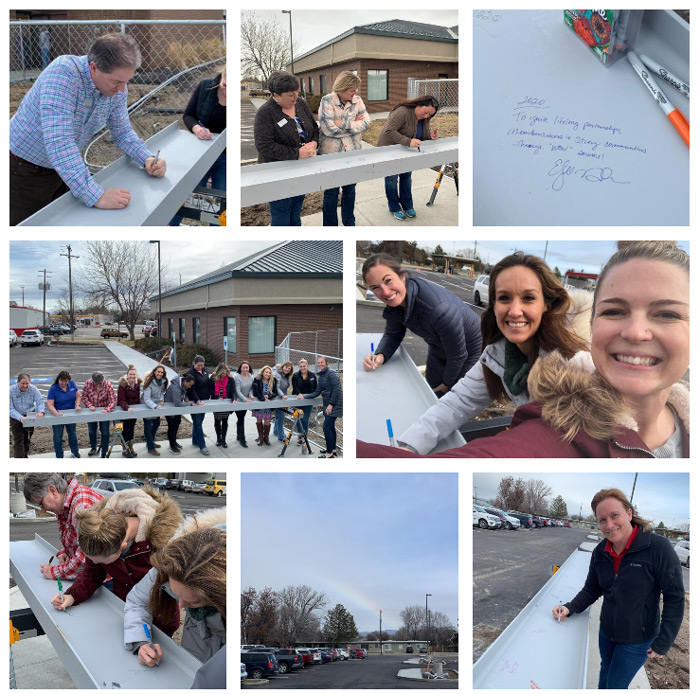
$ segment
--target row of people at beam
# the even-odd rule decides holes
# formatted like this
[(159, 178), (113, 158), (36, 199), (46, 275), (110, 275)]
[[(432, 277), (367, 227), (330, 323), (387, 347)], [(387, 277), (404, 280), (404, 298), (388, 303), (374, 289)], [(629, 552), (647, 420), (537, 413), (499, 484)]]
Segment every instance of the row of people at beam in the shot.
[[(204, 356), (195, 355), (191, 369), (169, 381), (165, 367), (159, 364), (142, 379), (132, 364), (119, 380), (116, 392), (111, 382), (98, 370), (86, 381), (81, 391), (67, 370), (60, 371), (49, 389), (45, 403), (37, 387), (32, 385), (30, 374), (20, 373), (15, 384), (10, 387), (10, 426), (13, 439), (14, 457), (28, 457), (34, 428), (23, 426), (23, 422), (31, 412), (42, 418), (46, 409), (57, 418), (66, 410), (79, 411), (86, 408), (92, 411), (112, 412), (118, 407), (125, 411), (133, 411), (133, 405), (142, 404), (155, 411), (169, 405), (177, 407), (198, 406), (211, 399), (230, 400), (234, 402), (268, 402), (277, 398), (287, 399), (290, 389), (293, 396), (312, 399), (321, 395), (323, 399), (324, 419), (323, 430), (326, 441), (325, 458), (337, 455), (335, 421), (342, 416), (342, 389), (338, 374), (329, 368), (325, 357), (318, 357), (316, 374), (312, 372), (306, 359), (300, 359), (296, 374), (292, 362), (288, 361), (273, 368), (265, 364), (254, 376), (251, 364), (244, 360), (233, 374), (225, 363), (220, 363), (211, 376), (206, 368)], [(276, 438), (284, 442), (284, 410), (279, 408), (263, 408), (251, 410), (257, 425), (259, 446), (270, 445), (269, 437), (274, 410)], [(64, 456), (63, 441), (65, 429), (72, 456), (79, 459), (80, 454), (76, 423), (52, 424), (54, 452), (59, 459)], [(89, 456), (99, 453), (106, 458), (110, 445), (110, 421), (87, 422), (90, 445)], [(202, 427), (206, 413), (192, 412), (192, 443), (204, 455), (210, 455)], [(161, 417), (144, 417), (143, 424), (147, 450), (150, 455), (159, 456), (156, 437)], [(123, 457), (137, 457), (134, 445), (136, 419), (122, 420)], [(214, 412), (214, 425), (217, 438), (216, 445), (227, 449), (228, 420), (232, 411)], [(182, 415), (166, 415), (168, 442), (172, 453), (179, 454), (183, 447), (177, 441)], [(301, 407), (299, 441), (304, 447), (308, 434), (312, 405)], [(237, 442), (246, 449), (245, 424), (246, 410), (237, 410)], [(98, 427), (101, 439), (98, 446)]]
[[(11, 225), (18, 224), (69, 191), (87, 206), (103, 209), (123, 209), (131, 201), (131, 191), (126, 188), (104, 188), (95, 181), (80, 152), (102, 128), (106, 127), (115, 145), (149, 175), (160, 179), (167, 174), (166, 154), (153, 153), (133, 129), (128, 112), (128, 85), (141, 65), (141, 50), (135, 39), (127, 34), (109, 33), (97, 38), (85, 56), (61, 55), (46, 66), (22, 100), (10, 123), (10, 205)], [(224, 65), (222, 72), (199, 83), (184, 110), (183, 123), (198, 139), (206, 140), (226, 129), (226, 71)], [(226, 155), (225, 150), (198, 184), (205, 187), (211, 179), (212, 188), (226, 189)], [(181, 217), (174, 217), (170, 225), (179, 225)]]
[[(341, 71), (335, 80), (331, 93), (322, 97), (318, 110), (318, 122), (304, 99), (299, 97), (299, 79), (286, 71), (274, 71), (268, 80), (269, 100), (258, 109), (255, 119), (254, 134), (259, 163), (300, 160), (317, 155), (354, 151), (364, 148), (362, 135), (370, 126), (370, 116), (360, 95), (361, 80), (353, 71)], [(438, 139), (439, 131), (430, 127), (431, 119), (439, 109), (439, 102), (433, 96), (424, 96), (397, 103), (392, 109), (385, 122), (378, 139), (377, 146), (401, 145), (419, 150), (421, 141)], [(341, 221), (344, 226), (355, 226), (355, 183), (324, 190), (323, 205), (323, 226), (338, 226), (338, 200), (340, 195)], [(384, 180), (388, 209), (394, 218), (401, 221), (416, 217), (412, 196), (411, 176), (409, 172), (387, 176)], [(300, 226), (302, 209), (305, 194), (268, 202), (272, 226)]]
[(80, 484), (74, 476), (66, 480), (57, 473), (25, 473), (23, 480), (23, 491), (26, 501), (57, 516), (61, 546), (55, 554), (37, 567), (46, 580), (73, 580), (72, 586), (62, 591), (62, 583), (50, 603), (57, 610), (64, 611), (86, 603), (102, 586), (124, 601), (124, 648), (138, 656), (138, 662), (144, 667), (155, 667), (165, 658), (162, 645), (154, 639), (154, 625), (171, 638), (178, 629), (184, 609), (184, 623), (179, 645), (203, 663), (194, 680), (193, 688), (225, 688), (226, 605), (226, 508), (211, 509), (184, 518), (176, 502), (148, 487), (120, 491), (104, 500), (98, 491)]
[(470, 308), (445, 288), (410, 274), (386, 253), (372, 256), (363, 265), (363, 277), (368, 286), (385, 305), (386, 330), (376, 350), (364, 357), (364, 370), (377, 370), (394, 355), (408, 328), (429, 343), (425, 377), (440, 400), (396, 438), (397, 448), (358, 441), (357, 457), (427, 456), (437, 445), (493, 402), (513, 403), (517, 408), (509, 429), (495, 436), (479, 438), (462, 447), (432, 454), (441, 457), (689, 457), (689, 390), (684, 381), (689, 365), (689, 255), (673, 241), (623, 241), (601, 271), (593, 294), (583, 289), (568, 291), (543, 259), (517, 251), (496, 263), (489, 274), (488, 303), (479, 323)]

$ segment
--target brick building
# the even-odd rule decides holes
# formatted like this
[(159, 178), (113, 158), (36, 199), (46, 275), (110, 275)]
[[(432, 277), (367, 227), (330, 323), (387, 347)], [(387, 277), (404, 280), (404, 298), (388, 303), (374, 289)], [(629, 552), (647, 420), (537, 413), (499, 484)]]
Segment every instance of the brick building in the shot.
[[(137, 20), (226, 20), (226, 10), (154, 10), (48, 9), (30, 11), (10, 10), (10, 20), (55, 21), (98, 21), (114, 20), (114, 25), (49, 25), (52, 60), (61, 55), (85, 55), (96, 38), (101, 34), (120, 30), (120, 21)], [(142, 68), (151, 70), (161, 67), (176, 69), (183, 58), (193, 51), (184, 47), (190, 44), (201, 44), (206, 41), (220, 41), (224, 50), (222, 25), (185, 25), (145, 24), (141, 25), (128, 25), (126, 30), (138, 41), (142, 56)], [(22, 27), (21, 33), (14, 33), (11, 38), (10, 70), (41, 68), (41, 53), (39, 47), (39, 35), (44, 26)], [(21, 35), (22, 50), (18, 49)]]
[(359, 93), (370, 113), (389, 111), (397, 103), (407, 99), (409, 79), (458, 79), (458, 27), (445, 27), (402, 20), (392, 20), (353, 27), (335, 38), (294, 59), (294, 73), (302, 82), (302, 93), (324, 95), (330, 93), (335, 79), (340, 72), (347, 70), (355, 72), (362, 80)]
[[(343, 327), (342, 292), (342, 241), (287, 241), (207, 274), (162, 294), (163, 335), (174, 336), (188, 344), (201, 343), (212, 349), (220, 360), (224, 360), (223, 337), (228, 337), (228, 363), (234, 367), (244, 360), (249, 361), (255, 369), (274, 363), (276, 346), (291, 332), (325, 330), (334, 331)], [(318, 347), (323, 353), (334, 354), (338, 342), (329, 334), (331, 345)], [(158, 296), (151, 297), (151, 308), (158, 313)]]

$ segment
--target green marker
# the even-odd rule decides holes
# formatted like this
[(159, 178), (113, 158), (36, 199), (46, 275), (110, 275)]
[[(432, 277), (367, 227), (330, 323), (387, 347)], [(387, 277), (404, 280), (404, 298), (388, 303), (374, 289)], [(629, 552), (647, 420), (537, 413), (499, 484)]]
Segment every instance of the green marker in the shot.
[(59, 593), (61, 601), (63, 601), (63, 589), (61, 581), (59, 576), (59, 578), (57, 578)]

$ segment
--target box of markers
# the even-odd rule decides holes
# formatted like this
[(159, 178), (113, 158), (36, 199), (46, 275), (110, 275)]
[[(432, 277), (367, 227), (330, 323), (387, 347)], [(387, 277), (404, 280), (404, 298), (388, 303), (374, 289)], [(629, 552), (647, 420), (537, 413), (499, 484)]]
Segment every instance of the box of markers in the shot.
[(564, 22), (590, 49), (593, 54), (607, 67), (625, 56), (628, 50), (634, 49), (641, 25), (644, 10), (563, 10)]

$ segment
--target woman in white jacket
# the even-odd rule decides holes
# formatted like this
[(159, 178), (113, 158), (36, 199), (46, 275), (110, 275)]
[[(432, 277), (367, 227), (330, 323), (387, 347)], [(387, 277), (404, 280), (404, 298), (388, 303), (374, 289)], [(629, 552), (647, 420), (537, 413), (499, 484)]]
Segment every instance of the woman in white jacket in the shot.
[(148, 626), (150, 635), (153, 622), (170, 597), (178, 600), (180, 608), (186, 611), (181, 643), (184, 648), (202, 662), (208, 661), (226, 642), (226, 550), (225, 509), (214, 509), (186, 519), (171, 541), (151, 558), (152, 569), (129, 593), (124, 612), (125, 648), (137, 654), (141, 665), (154, 667), (164, 655), (161, 646), (145, 636), (144, 623)]
[(440, 440), (457, 430), (494, 401), (512, 401), (517, 407), (528, 402), (527, 378), (532, 366), (539, 357), (556, 349), (569, 359), (578, 351), (588, 348), (590, 330), (589, 321), (593, 294), (577, 289), (573, 299), (542, 258), (519, 251), (504, 258), (495, 265), (490, 273), (488, 306), (481, 318), (483, 351), (478, 361), (451, 390), (404, 432), (397, 437), (399, 446), (423, 455), (432, 451)]

